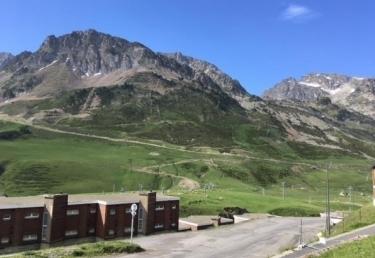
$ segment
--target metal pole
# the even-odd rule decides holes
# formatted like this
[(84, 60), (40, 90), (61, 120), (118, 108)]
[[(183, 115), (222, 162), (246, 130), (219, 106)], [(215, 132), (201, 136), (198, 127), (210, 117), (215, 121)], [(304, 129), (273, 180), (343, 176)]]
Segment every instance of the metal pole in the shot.
[(283, 200), (285, 200), (285, 182), (282, 182), (283, 190)]
[(349, 192), (350, 202), (350, 206), (349, 207), (351, 213), (352, 210), (352, 186), (349, 186)]
[(130, 242), (132, 243), (133, 239), (134, 223), (134, 216), (132, 213), (131, 227), (131, 238)]
[(326, 231), (329, 237), (331, 232), (330, 223), (330, 196), (329, 173), (329, 165), (327, 165), (326, 170), (326, 205)]
[(303, 244), (303, 230), (302, 217), (300, 220), (300, 239), (299, 243), (300, 241), (300, 246), (304, 245)]
[(133, 170), (133, 163), (132, 159), (129, 159), (129, 165), (130, 169), (129, 169), (131, 173)]

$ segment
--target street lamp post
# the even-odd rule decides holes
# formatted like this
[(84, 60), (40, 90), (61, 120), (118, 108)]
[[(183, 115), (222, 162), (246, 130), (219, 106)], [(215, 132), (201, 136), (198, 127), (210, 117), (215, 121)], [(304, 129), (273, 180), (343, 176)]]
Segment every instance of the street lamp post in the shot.
[(131, 207), (131, 213), (132, 217), (131, 224), (131, 238), (130, 242), (132, 243), (133, 238), (134, 224), (134, 217), (136, 216), (136, 212), (138, 207), (137, 208), (137, 204), (132, 204)]

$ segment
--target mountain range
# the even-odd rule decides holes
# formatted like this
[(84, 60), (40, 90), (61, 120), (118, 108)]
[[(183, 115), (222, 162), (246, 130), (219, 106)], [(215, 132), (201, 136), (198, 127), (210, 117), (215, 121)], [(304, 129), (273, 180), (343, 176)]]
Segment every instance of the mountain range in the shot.
[(317, 155), (329, 155), (333, 152), (343, 153), (365, 157), (375, 157), (375, 80), (331, 74), (310, 74), (298, 80), (293, 78), (286, 79), (267, 91), (262, 98), (248, 93), (242, 85), (213, 64), (178, 53), (158, 53), (139, 43), (91, 30), (74, 32), (60, 36), (48, 36), (36, 52), (26, 51), (14, 56), (9, 54), (0, 53), (0, 111), (10, 116), (21, 117), (32, 123), (72, 131), (102, 135), (160, 141), (190, 147), (210, 146), (232, 152), (237, 150), (258, 151), (270, 156)]
[(334, 103), (353, 111), (355, 111), (369, 116), (375, 119), (375, 79), (371, 78), (349, 77), (349, 76), (333, 74), (310, 74), (303, 77), (299, 80), (293, 78), (289, 78), (279, 83), (271, 89), (265, 92), (263, 96), (265, 99), (274, 100), (286, 100), (302, 102), (315, 102), (323, 98), (329, 98)]

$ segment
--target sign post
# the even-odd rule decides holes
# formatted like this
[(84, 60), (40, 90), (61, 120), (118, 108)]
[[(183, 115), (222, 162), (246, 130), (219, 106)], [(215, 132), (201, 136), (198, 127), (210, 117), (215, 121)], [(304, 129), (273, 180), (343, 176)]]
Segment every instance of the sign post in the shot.
[(137, 204), (132, 204), (131, 207), (131, 213), (132, 217), (131, 224), (131, 238), (130, 242), (132, 243), (133, 236), (134, 226), (134, 218), (136, 215), (137, 209), (137, 207), (138, 209)]

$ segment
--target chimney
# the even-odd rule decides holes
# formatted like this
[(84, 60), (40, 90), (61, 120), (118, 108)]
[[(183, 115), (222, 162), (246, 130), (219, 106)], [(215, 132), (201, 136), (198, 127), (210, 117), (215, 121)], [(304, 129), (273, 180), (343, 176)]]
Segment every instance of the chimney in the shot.
[(43, 216), (42, 241), (48, 243), (52, 243), (58, 241), (63, 240), (65, 232), (64, 230), (66, 213), (68, 202), (68, 194), (55, 194), (53, 195), (45, 195), (44, 198), (45, 208)]
[(147, 235), (153, 232), (154, 230), (155, 209), (156, 205), (156, 192), (149, 192), (147, 193), (140, 193), (140, 207), (143, 211), (143, 232), (138, 232)]

